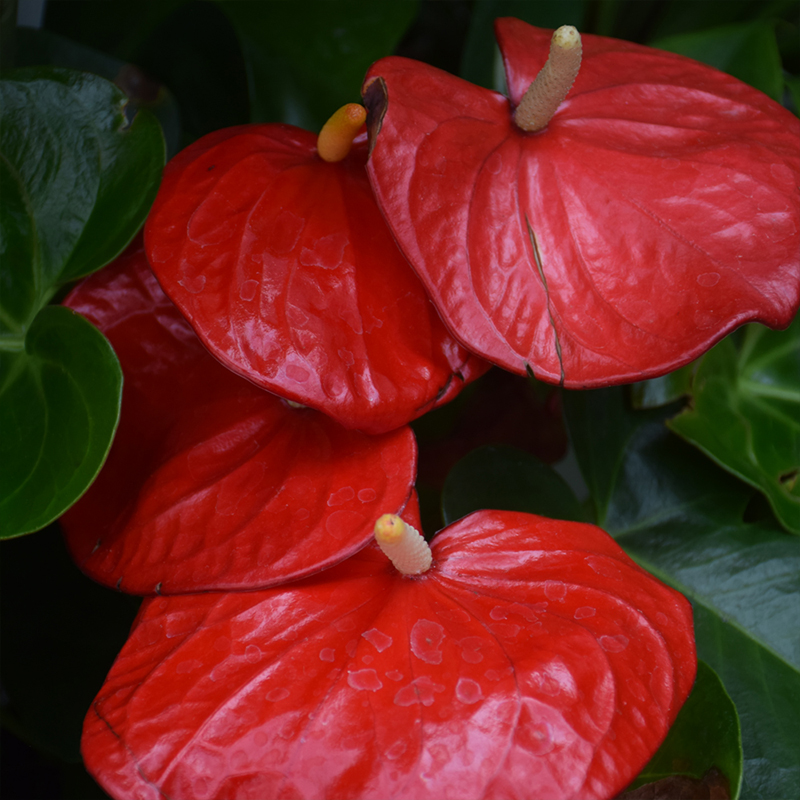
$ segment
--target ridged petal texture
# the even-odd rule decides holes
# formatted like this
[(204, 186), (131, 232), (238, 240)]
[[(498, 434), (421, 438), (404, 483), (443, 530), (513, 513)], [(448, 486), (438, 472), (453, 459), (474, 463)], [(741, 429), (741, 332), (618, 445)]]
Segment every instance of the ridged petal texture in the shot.
[(160, 289), (139, 242), (112, 265), (81, 283), (66, 301), (108, 336), (121, 362), (125, 381), (120, 425), (108, 459), (96, 482), (62, 519), (68, 546), (80, 569), (99, 582), (138, 594), (261, 588), (307, 575), (346, 558), (369, 542), (375, 518), (388, 509), (404, 508), (415, 480), (416, 443), (409, 427), (375, 437), (349, 430), (312, 409), (296, 409), (224, 368), (207, 352), (184, 319)]
[(343, 162), (325, 163), (316, 154), (316, 135), (287, 125), (257, 125), (223, 130), (202, 138), (169, 162), (145, 232), (149, 260), (167, 294), (176, 303), (210, 351), (231, 369), (272, 392), (329, 414), (347, 427), (374, 433), (395, 429), (456, 395), (464, 384), (489, 368), (452, 339), (420, 282), (396, 246), (373, 197), (365, 171), (366, 141), (364, 134)]
[(773, 327), (786, 327), (800, 303), (800, 121), (786, 109), (736, 79), (684, 57), (590, 34), (583, 37), (583, 63), (573, 88), (545, 129), (531, 135), (513, 125), (511, 112), (547, 58), (551, 33), (512, 18), (495, 23), (510, 88), (510, 100), (429, 66), (394, 56), (372, 66), (364, 83), (373, 148), (367, 168), (377, 199), (397, 239), (453, 333), (469, 348), (505, 368), (577, 389), (652, 378), (694, 359), (742, 322), (757, 320)]
[(481, 511), (452, 524), (433, 539), (433, 569), (418, 578), (401, 577), (374, 544), (327, 572), (294, 584), (262, 592), (196, 595), (146, 599), (129, 639), (86, 718), (82, 752), (88, 768), (113, 797), (249, 800), (272, 798), (394, 800), (608, 798), (631, 781), (658, 746), (691, 688), (696, 666), (690, 603), (643, 571), (600, 528), (513, 512)]

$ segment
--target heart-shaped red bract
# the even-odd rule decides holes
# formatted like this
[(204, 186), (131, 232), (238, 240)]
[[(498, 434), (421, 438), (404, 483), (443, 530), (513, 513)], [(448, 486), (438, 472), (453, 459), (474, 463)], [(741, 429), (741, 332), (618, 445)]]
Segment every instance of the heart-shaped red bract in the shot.
[(441, 800), (445, 798), (608, 798), (631, 781), (660, 744), (692, 685), (696, 664), (689, 602), (635, 565), (609, 536), (596, 527), (511, 512), (481, 511), (455, 523), (434, 537), (432, 570), (415, 578), (402, 577), (374, 545), (330, 570), (292, 585), (254, 593), (196, 595), (146, 599), (130, 637), (86, 719), (82, 747), (85, 764), (109, 793), (118, 798), (302, 798)]
[(316, 153), (316, 135), (287, 125), (256, 125), (220, 131), (202, 138), (170, 161), (146, 227), (146, 246), (150, 263), (165, 291), (185, 315), (209, 350), (226, 366), (260, 386), (286, 398), (325, 412), (347, 427), (374, 433), (393, 430), (455, 396), (464, 384), (489, 368), (452, 339), (420, 282), (396, 246), (374, 200), (365, 171), (366, 137), (362, 135), (345, 161), (326, 164)]
[(397, 240), (453, 333), (470, 349), (505, 368), (577, 389), (652, 378), (694, 359), (738, 325), (755, 319), (773, 327), (786, 327), (800, 303), (800, 122), (789, 111), (736, 79), (684, 57), (605, 37), (583, 36), (583, 65), (572, 89), (544, 130), (527, 134), (512, 122), (512, 111), (547, 58), (551, 33), (512, 19), (500, 19), (495, 26), (506, 67), (510, 99), (413, 60), (391, 57), (375, 63), (364, 80), (373, 148), (367, 168), (377, 198)]
[(335, 564), (364, 546), (371, 537), (375, 518), (388, 508), (402, 510), (410, 495), (415, 477), (416, 443), (408, 427), (376, 437), (349, 430), (312, 409), (296, 409), (229, 371), (209, 355), (181, 315), (161, 291), (140, 245), (134, 246), (112, 266), (82, 282), (68, 298), (67, 305), (85, 315), (108, 336), (122, 364), (125, 379), (121, 421), (108, 461), (87, 494), (61, 518), (69, 549), (80, 568), (96, 581), (138, 594), (261, 588), (301, 577)]

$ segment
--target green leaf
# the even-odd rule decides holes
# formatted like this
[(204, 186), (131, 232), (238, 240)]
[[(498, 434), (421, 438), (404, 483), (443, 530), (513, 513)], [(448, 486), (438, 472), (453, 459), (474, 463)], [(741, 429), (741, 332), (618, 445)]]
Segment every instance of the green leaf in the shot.
[(694, 380), (692, 402), (688, 408), (668, 423), (673, 430), (698, 447), (723, 467), (764, 493), (781, 523), (793, 533), (800, 534), (800, 316), (784, 332), (773, 331), (758, 325), (749, 325), (740, 352), (728, 338), (703, 357)]
[(631, 399), (633, 408), (638, 409), (655, 408), (673, 403), (690, 393), (692, 376), (696, 368), (697, 362), (693, 362), (663, 376), (636, 383), (631, 385)]
[(744, 770), (741, 794), (742, 799), (771, 800), (796, 796), (800, 781), (800, 760), (796, 746), (800, 739), (800, 690), (797, 670), (762, 647), (744, 632), (699, 605), (695, 610), (695, 626), (699, 656), (709, 663), (719, 675), (737, 708), (743, 735)]
[(774, 30), (774, 24), (767, 20), (757, 20), (749, 22), (739, 23), (666, 37), (650, 42), (653, 47), (681, 54), (715, 67), (732, 75), (762, 91), (777, 101), (781, 100), (783, 89), (782, 65)]
[(124, 115), (125, 96), (112, 84), (96, 76), (52, 68), (13, 70), (0, 84), (0, 154), (4, 195), (0, 215), (0, 248), (9, 240), (13, 246), (13, 262), (8, 262), (6, 280), (15, 287), (0, 300), (0, 316), (7, 330), (20, 334), (61, 284), (95, 271), (118, 255), (140, 228), (155, 196), (164, 160), (164, 142), (156, 119), (142, 110), (129, 126)]
[(360, 88), (366, 70), (377, 59), (390, 55), (416, 13), (417, 2), (374, 3), (370, 0), (313, 0), (303, 3), (221, 3), (220, 7), (230, 17), (240, 39), (249, 77), (252, 121), (257, 122), (284, 122), (317, 131), (337, 109), (348, 102), (360, 102)]
[(21, 27), (16, 30), (16, 67), (30, 67), (46, 65), (90, 72), (113, 82), (124, 91), (135, 107), (146, 109), (154, 114), (160, 125), (166, 140), (168, 158), (174, 156), (180, 148), (181, 125), (179, 112), (175, 99), (167, 88), (156, 82), (136, 66), (46, 30)]
[(104, 462), (118, 423), (122, 389), (122, 372), (111, 346), (102, 334), (83, 318), (65, 307), (49, 306), (37, 315), (25, 338), (25, 350), (18, 352), (0, 351), (0, 453), (0, 538), (15, 536), (41, 528), (62, 514), (88, 487)]
[(727, 779), (732, 800), (738, 798), (742, 776), (742, 750), (739, 720), (735, 707), (718, 676), (710, 666), (699, 660), (696, 680), (691, 694), (682, 708), (662, 745), (629, 789), (657, 781), (675, 774), (687, 775), (700, 780), (711, 768), (718, 768)]
[(479, 509), (518, 510), (553, 518), (581, 521), (585, 519), (581, 505), (568, 485), (555, 471), (526, 452), (510, 446), (485, 446), (475, 450), (459, 461), (449, 474), (445, 483), (442, 498), (443, 515), (446, 525)]
[[(800, 643), (796, 621), (800, 612), (800, 539), (785, 533), (772, 519), (748, 522), (745, 517), (752, 491), (665, 428), (661, 421), (667, 412), (634, 412), (625, 405), (623, 390), (613, 389), (585, 393), (578, 399), (568, 396), (565, 408), (578, 459), (590, 489), (601, 493), (595, 505), (601, 512), (598, 520), (643, 567), (683, 592), (694, 603), (698, 653), (718, 672), (738, 709), (741, 723), (744, 758), (743, 797), (793, 797), (800, 782), (800, 754), (797, 749), (800, 708)], [(601, 445), (588, 446), (581, 436), (594, 422), (602, 425)]]

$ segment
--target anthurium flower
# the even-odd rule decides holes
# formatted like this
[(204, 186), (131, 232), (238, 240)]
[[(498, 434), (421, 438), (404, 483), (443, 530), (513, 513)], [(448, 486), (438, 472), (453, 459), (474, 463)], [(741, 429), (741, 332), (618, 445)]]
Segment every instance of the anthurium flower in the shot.
[[(696, 663), (689, 602), (642, 570), (600, 528), (511, 512), (483, 510), (437, 533), (421, 574), (412, 564), (404, 576), (374, 544), (329, 570), (296, 583), (259, 592), (217, 593), (146, 599), (127, 642), (87, 716), (81, 745), (85, 763), (107, 792), (117, 798), (343, 798), (434, 800), (445, 798), (609, 798), (628, 785), (659, 745), (693, 684)], [(380, 520), (375, 535), (391, 550), (398, 535), (421, 541), (398, 517)]]
[[(570, 31), (555, 36), (514, 19), (499, 19), (495, 29), (505, 65), (509, 97), (478, 87), (427, 65), (398, 57), (385, 58), (371, 67), (363, 84), (372, 148), (367, 168), (376, 197), (396, 238), (454, 335), (471, 350), (510, 370), (574, 388), (601, 386), (657, 376), (692, 360), (737, 326), (754, 319), (772, 327), (786, 327), (800, 304), (800, 121), (768, 97), (727, 75), (681, 56), (601, 36), (583, 36), (581, 66), (575, 79), (575, 56), (582, 48)], [(522, 99), (550, 55), (550, 60), (533, 103)]]
[(90, 277), (73, 291), (66, 303), (98, 326), (108, 336), (121, 361), (125, 381), (120, 425), (108, 459), (95, 484), (62, 519), (69, 549), (79, 566), (94, 579), (128, 592), (139, 594), (259, 588), (301, 577), (334, 564), (363, 547), (371, 539), (375, 516), (388, 507), (400, 511), (409, 499), (415, 477), (416, 443), (408, 427), (375, 437), (349, 430), (314, 410), (295, 408), (227, 370), (209, 355), (179, 312), (164, 295), (149, 267), (140, 241), (110, 267)]
[(373, 197), (364, 168), (367, 152), (363, 107), (355, 105), (362, 117), (336, 114), (321, 136), (321, 158), (316, 135), (291, 126), (278, 124), (238, 127), (210, 134), (186, 149), (169, 163), (146, 227), (147, 254), (159, 281), (211, 352), (227, 367), (273, 393), (327, 413), (347, 427), (374, 433), (395, 429), (456, 395), (464, 384), (489, 367), (457, 344), (443, 324), (420, 282), (396, 246)]

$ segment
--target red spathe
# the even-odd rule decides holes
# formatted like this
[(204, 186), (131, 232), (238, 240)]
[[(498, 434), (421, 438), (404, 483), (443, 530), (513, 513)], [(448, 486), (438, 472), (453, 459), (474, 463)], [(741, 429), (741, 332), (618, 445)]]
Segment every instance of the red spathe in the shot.
[(658, 376), (689, 362), (743, 322), (756, 320), (777, 328), (789, 324), (800, 301), (800, 120), (764, 95), (729, 76), (683, 57), (626, 42), (589, 35), (583, 36), (583, 64), (571, 91), (545, 129), (532, 135), (515, 127), (511, 112), (547, 58), (551, 33), (512, 19), (500, 19), (495, 26), (507, 73), (510, 99), (426, 65), (394, 56), (375, 63), (365, 79), (365, 101), (370, 110), (372, 150), (367, 169), (378, 201), (398, 241), (451, 330), (466, 347), (505, 368), (573, 388), (602, 386)]
[(210, 134), (184, 150), (167, 165), (161, 188), (147, 222), (145, 239), (149, 261), (165, 291), (181, 310), (209, 350), (230, 369), (280, 396), (323, 411), (347, 427), (374, 433), (395, 429), (455, 396), (464, 384), (489, 368), (454, 341), (392, 237), (373, 198), (365, 170), (366, 140), (362, 135), (345, 161), (327, 164), (316, 154), (316, 135), (293, 126), (274, 124), (232, 128)]
[(311, 409), (296, 409), (224, 368), (208, 354), (183, 317), (165, 296), (149, 268), (141, 244), (134, 244), (114, 265), (88, 278), (71, 293), (66, 303), (98, 326), (109, 338), (121, 362), (125, 381), (120, 425), (105, 466), (84, 497), (61, 518), (71, 554), (83, 571), (101, 583), (137, 594), (262, 588), (308, 575), (340, 561), (364, 546), (371, 537), (375, 519), (388, 508), (400, 511), (409, 499), (416, 473), (416, 442), (408, 426), (376, 437), (346, 429), (333, 420)]
[(441, 800), (445, 798), (600, 798), (614, 796), (633, 779), (660, 744), (690, 690), (696, 667), (690, 603), (642, 570), (598, 527), (511, 512), (485, 511), (471, 515), (440, 532), (432, 543), (434, 566), (421, 577), (401, 577), (374, 544), (334, 568), (298, 583), (265, 591), (146, 599), (130, 637), (87, 717), (81, 749), (88, 768), (112, 796), (123, 799), (154, 797), (253, 799), (369, 798), (373, 800)]

